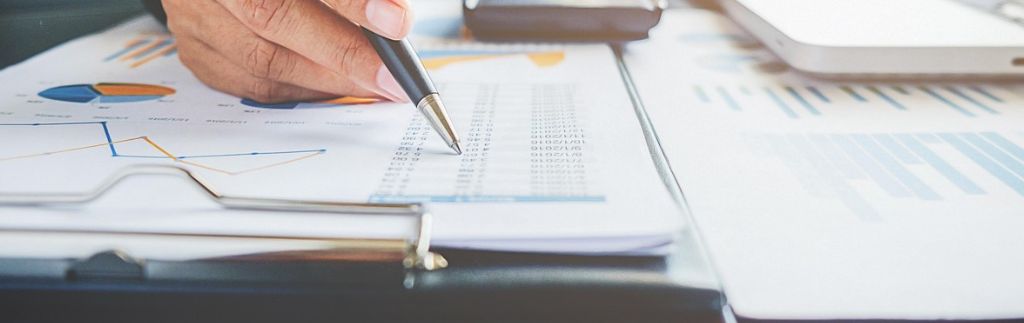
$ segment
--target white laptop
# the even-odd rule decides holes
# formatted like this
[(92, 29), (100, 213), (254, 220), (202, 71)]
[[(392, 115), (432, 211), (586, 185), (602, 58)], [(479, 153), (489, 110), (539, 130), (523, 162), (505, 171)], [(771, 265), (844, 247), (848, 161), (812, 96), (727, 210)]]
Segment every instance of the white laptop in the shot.
[(814, 74), (883, 76), (900, 75), (982, 75), (1015, 78), (1024, 77), (1024, 0), (721, 0), (726, 13), (795, 69)]

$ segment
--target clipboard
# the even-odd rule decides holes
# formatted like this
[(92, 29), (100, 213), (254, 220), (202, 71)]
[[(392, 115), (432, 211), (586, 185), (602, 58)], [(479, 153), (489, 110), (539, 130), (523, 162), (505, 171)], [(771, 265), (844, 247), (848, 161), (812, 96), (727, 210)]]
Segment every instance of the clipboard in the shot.
[[(0, 258), (0, 321), (73, 321), (77, 322), (142, 321), (279, 322), (283, 321), (492, 322), (727, 322), (729, 317), (721, 287), (696, 231), (681, 232), (669, 257), (554, 255), (431, 248), (430, 241), (430, 213), (422, 204), (392, 204), (378, 210), (402, 213), (417, 219), (416, 235), (396, 240), (334, 239), (323, 241), (332, 248), (293, 250), (180, 261), (141, 258), (114, 248), (84, 257), (62, 258)], [(660, 175), (677, 199), (684, 202), (620, 56), (620, 69)], [(299, 207), (315, 213), (334, 203), (251, 199), (220, 195), (200, 181), (193, 185), (225, 207), (278, 210)], [(27, 205), (88, 203), (106, 189), (57, 196), (7, 197), (8, 201)], [(166, 175), (196, 179), (185, 170), (149, 166), (128, 170), (114, 177)], [(51, 235), (101, 236), (110, 232), (48, 232), (0, 231), (0, 234), (21, 234), (44, 240)], [(171, 239), (237, 239), (306, 241), (304, 237), (164, 236)], [(121, 233), (114, 236), (143, 237), (146, 233)], [(111, 179), (111, 187), (121, 180)]]
[(255, 241), (316, 241), (326, 248), (289, 250), (178, 261), (140, 258), (115, 248), (80, 258), (0, 258), (0, 319), (14, 321), (242, 321), (251, 322), (304, 320), (321, 321), (500, 322), (504, 321), (561, 322), (636, 322), (640, 312), (644, 321), (672, 321), (721, 322), (724, 299), (697, 237), (684, 232), (671, 257), (559, 255), (430, 249), (431, 216), (424, 204), (385, 204), (257, 199), (222, 195), (186, 169), (162, 164), (127, 167), (91, 191), (40, 195), (0, 195), (0, 205), (40, 206), (89, 204), (126, 178), (137, 176), (175, 176), (189, 179), (197, 188), (225, 208), (285, 211), (404, 215), (417, 219), (415, 235), (402, 239), (380, 239), (231, 236), (169, 233), (61, 231), (0, 229), (0, 234), (14, 234), (44, 241), (53, 235), (110, 238), (112, 245), (124, 238), (156, 236), (173, 247), (175, 239), (210, 241), (248, 239)]

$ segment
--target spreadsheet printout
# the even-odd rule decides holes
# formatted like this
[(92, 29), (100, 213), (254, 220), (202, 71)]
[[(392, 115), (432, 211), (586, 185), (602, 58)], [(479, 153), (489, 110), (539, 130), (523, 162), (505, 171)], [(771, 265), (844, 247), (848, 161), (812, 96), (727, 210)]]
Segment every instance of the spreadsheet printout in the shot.
[[(140, 18), (96, 35), (83, 37), (0, 72), (6, 86), (0, 90), (0, 134), (8, 144), (0, 148), (0, 192), (78, 192), (90, 189), (125, 165), (164, 164), (189, 168), (226, 195), (259, 197), (370, 202), (425, 202), (435, 216), (434, 237), (437, 245), (487, 249), (584, 253), (638, 253), (670, 243), (682, 225), (679, 210), (658, 176), (609, 47), (596, 45), (481, 44), (431, 29), (438, 20), (453, 19), (447, 11), (422, 10), (420, 16), (425, 25), (412, 35), (425, 65), (436, 82), (463, 141), (465, 154), (452, 155), (412, 106), (347, 97), (321, 101), (266, 104), (213, 91), (194, 78), (178, 60), (174, 41), (152, 18)], [(0, 225), (9, 228), (312, 236), (394, 237), (409, 234), (401, 218), (223, 211), (174, 180), (137, 178), (94, 205), (80, 209), (0, 208)]]

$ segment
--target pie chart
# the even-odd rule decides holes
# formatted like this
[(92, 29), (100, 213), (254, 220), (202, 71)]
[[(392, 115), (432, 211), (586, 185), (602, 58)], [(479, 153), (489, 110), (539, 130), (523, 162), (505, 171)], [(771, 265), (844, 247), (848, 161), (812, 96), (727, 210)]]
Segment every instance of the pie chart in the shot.
[(168, 87), (146, 84), (124, 83), (99, 83), (95, 84), (80, 84), (60, 86), (47, 89), (37, 94), (45, 98), (59, 101), (79, 103), (125, 103), (155, 100), (175, 93), (174, 89)]

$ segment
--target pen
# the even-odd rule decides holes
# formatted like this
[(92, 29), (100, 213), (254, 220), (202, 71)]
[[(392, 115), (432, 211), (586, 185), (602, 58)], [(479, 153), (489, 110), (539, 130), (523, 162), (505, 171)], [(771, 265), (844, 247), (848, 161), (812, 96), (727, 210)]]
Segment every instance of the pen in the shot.
[(458, 137), (437, 91), (414, 49), (406, 39), (396, 40), (389, 39), (363, 28), (363, 32), (373, 46), (385, 65), (409, 97), (433, 128), (442, 138), (446, 144), (460, 156), (462, 152)]

